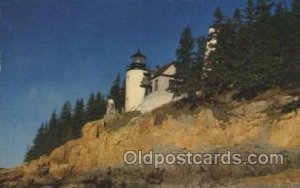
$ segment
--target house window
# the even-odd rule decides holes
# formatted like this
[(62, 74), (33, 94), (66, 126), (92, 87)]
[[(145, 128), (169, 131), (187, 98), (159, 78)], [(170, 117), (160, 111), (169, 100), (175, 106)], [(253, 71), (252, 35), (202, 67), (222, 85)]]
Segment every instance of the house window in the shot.
[(158, 79), (156, 79), (154, 85), (154, 91), (157, 91), (158, 89)]

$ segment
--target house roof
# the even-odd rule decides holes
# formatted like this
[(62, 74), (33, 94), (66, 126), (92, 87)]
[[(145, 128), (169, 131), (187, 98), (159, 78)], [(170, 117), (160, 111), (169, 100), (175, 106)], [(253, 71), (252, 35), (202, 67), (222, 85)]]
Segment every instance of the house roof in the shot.
[[(172, 62), (170, 63), (169, 63), (163, 66), (162, 67), (152, 71), (153, 75), (152, 74), (151, 79), (154, 78), (159, 77), (157, 76), (163, 75), (164, 72), (170, 67), (176, 63)], [(170, 76), (172, 75), (167, 75)]]

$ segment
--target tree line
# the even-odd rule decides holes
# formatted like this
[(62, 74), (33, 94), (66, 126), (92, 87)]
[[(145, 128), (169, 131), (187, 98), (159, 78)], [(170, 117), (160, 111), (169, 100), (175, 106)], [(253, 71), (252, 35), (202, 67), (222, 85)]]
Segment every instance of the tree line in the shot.
[[(289, 8), (284, 2), (276, 2), (268, 0), (248, 0), (245, 10), (237, 9), (231, 17), (226, 17), (222, 12), (221, 8), (217, 7), (213, 15), (215, 20), (211, 27), (215, 30), (207, 36), (194, 37), (189, 26), (185, 27), (180, 35), (179, 46), (176, 51), (176, 59), (175, 63), (176, 69), (175, 78), (169, 89), (176, 97), (187, 93), (190, 100), (194, 105), (197, 98), (197, 92), (201, 91), (201, 95), (204, 100), (209, 99), (209, 97), (229, 89), (234, 89), (239, 91), (239, 96), (245, 98), (254, 96), (258, 93), (271, 88), (291, 86), (295, 84), (300, 84), (300, 36), (298, 33), (300, 30), (300, 1), (294, 0)], [(26, 154), (25, 161), (30, 161), (38, 158), (43, 155), (48, 155), (55, 148), (63, 144), (72, 139), (80, 138), (81, 134), (81, 129), (86, 122), (101, 119), (105, 113), (107, 98), (114, 99), (116, 108), (118, 112), (123, 112), (125, 100), (125, 84), (118, 74), (111, 87), (109, 95), (106, 98), (101, 92), (91, 93), (86, 103), (80, 97), (76, 102), (74, 106), (69, 102), (65, 102), (59, 114), (54, 111), (47, 122), (43, 123), (38, 130), (32, 145)], [(214, 49), (208, 56), (205, 53), (208, 47)], [(211, 39), (216, 39), (216, 44), (208, 43)]]
[[(245, 10), (237, 9), (231, 17), (224, 16), (220, 7), (216, 8), (214, 14), (215, 21), (212, 25), (214, 31), (207, 36), (193, 37), (190, 26), (185, 27), (182, 32), (180, 37), (179, 46), (176, 52), (176, 60), (175, 64), (177, 69), (175, 76), (176, 80), (169, 88), (177, 96), (187, 92), (190, 100), (194, 102), (197, 91), (202, 90), (202, 97), (208, 97), (226, 90), (227, 89), (236, 89), (239, 93), (238, 97), (250, 98), (267, 89), (274, 88), (287, 87), (300, 83), (300, 37), (299, 33), (300, 27), (300, 1), (296, 0), (292, 2), (291, 6), (287, 6), (283, 1), (277, 2), (266, 0), (248, 0)], [(206, 43), (212, 39), (216, 39), (216, 43), (207, 47), (214, 49), (207, 58), (204, 53), (207, 49)]]
[(33, 141), (33, 145), (29, 148), (25, 156), (25, 162), (27, 162), (38, 158), (43, 155), (49, 155), (54, 149), (70, 140), (80, 138), (81, 136), (81, 130), (85, 123), (103, 118), (106, 108), (108, 98), (114, 99), (116, 108), (118, 112), (122, 112), (124, 107), (125, 97), (125, 86), (121, 82), (120, 74), (118, 74), (112, 85), (108, 96), (106, 97), (100, 92), (92, 92), (89, 97), (86, 103), (85, 103), (83, 98), (78, 98), (73, 106), (69, 101), (64, 103), (59, 114), (53, 111), (48, 121), (42, 124), (38, 130), (36, 135)]

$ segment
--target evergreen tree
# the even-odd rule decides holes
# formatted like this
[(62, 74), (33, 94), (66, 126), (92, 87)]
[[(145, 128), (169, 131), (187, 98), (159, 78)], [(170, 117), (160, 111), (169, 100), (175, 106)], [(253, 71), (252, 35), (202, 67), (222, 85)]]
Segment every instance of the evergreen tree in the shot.
[(285, 14), (285, 9), (282, 3), (283, 2), (280, 2), (276, 4), (275, 15), (278, 16), (283, 16), (281, 15)]
[(62, 143), (64, 143), (72, 139), (73, 137), (74, 130), (72, 124), (72, 110), (71, 105), (69, 101), (66, 101), (63, 106), (61, 111), (59, 125), (61, 130), (62, 130), (61, 134), (62, 133), (61, 137), (62, 139)]
[(255, 10), (256, 18), (256, 22), (264, 22), (268, 20), (270, 18), (271, 14), (271, 8), (273, 7), (273, 3), (268, 0), (258, 0), (257, 3)]
[(62, 131), (59, 126), (59, 124), (56, 112), (54, 111), (53, 111), (50, 118), (48, 127), (49, 127), (47, 132), (45, 136), (48, 144), (47, 147), (47, 151), (44, 153), (47, 155), (55, 148), (60, 145), (62, 144), (62, 135), (61, 131)]
[[(232, 40), (228, 40), (223, 36), (227, 36), (229, 32), (228, 28), (224, 27), (218, 32), (217, 43), (215, 49), (211, 54), (209, 58), (210, 58), (210, 64), (211, 68), (209, 69), (212, 70), (208, 72), (208, 80), (207, 78), (208, 84), (210, 89), (209, 90), (213, 92), (217, 92), (222, 89), (228, 85), (229, 85), (231, 76), (229, 75), (231, 74), (230, 67), (232, 62), (230, 61), (231, 57), (227, 54), (230, 49), (231, 44)], [(228, 27), (229, 23), (225, 25)]]
[(300, 4), (299, 0), (293, 0), (292, 5), (292, 14), (297, 17), (298, 17), (299, 20), (300, 18)]
[(95, 119), (99, 119), (103, 118), (104, 115), (106, 111), (106, 104), (107, 104), (104, 96), (101, 92), (97, 92), (96, 96), (96, 100), (94, 105), (95, 105), (96, 112), (96, 116)]
[[(209, 70), (206, 81), (208, 90), (212, 93), (217, 93), (221, 91), (228, 86), (234, 82), (235, 72), (232, 70), (236, 67), (239, 62), (237, 53), (239, 53), (238, 35), (241, 29), (242, 24), (241, 23), (241, 16), (238, 10), (234, 13), (234, 20), (228, 19), (221, 24), (219, 24), (219, 18), (215, 16), (215, 21), (213, 25), (218, 28), (213, 35), (216, 36), (217, 42), (214, 47), (215, 50), (211, 53), (209, 58), (210, 66)], [(216, 15), (216, 13), (213, 14)]]
[(87, 104), (87, 110), (86, 108), (87, 116), (87, 120), (90, 121), (94, 120), (96, 115), (95, 114), (95, 94), (92, 92), (89, 96)]
[(94, 93), (91, 93), (88, 100), (87, 107), (87, 117), (88, 121), (93, 121), (99, 119), (100, 119), (104, 116), (106, 107), (106, 101), (103, 95), (99, 92), (97, 92), (96, 97)]
[(108, 98), (110, 98), (114, 100), (116, 109), (118, 112), (122, 112), (122, 108), (124, 107), (122, 92), (121, 83), (120, 75), (118, 72), (116, 79), (115, 79), (111, 88), (110, 91)]
[(192, 80), (190, 84), (195, 86), (194, 87), (192, 90), (193, 94), (191, 95), (195, 98), (193, 99), (195, 102), (196, 98), (196, 95), (197, 91), (202, 91), (202, 97), (205, 98), (205, 94), (207, 93), (207, 90), (205, 82), (205, 57), (206, 43), (206, 39), (204, 36), (200, 36), (197, 40), (197, 48), (195, 60), (193, 65), (191, 69), (191, 75), (190, 75)]
[(78, 99), (77, 100), (75, 106), (73, 118), (74, 134), (74, 138), (79, 138), (81, 135), (81, 130), (83, 126), (86, 122), (86, 115), (84, 106), (84, 102), (82, 98)]
[(234, 11), (233, 22), (233, 26), (236, 33), (239, 34), (240, 30), (242, 26), (242, 17), (241, 13), (239, 9), (236, 9), (235, 13)]
[(176, 52), (176, 55), (177, 59), (175, 64), (176, 68), (175, 79), (176, 81), (171, 85), (169, 89), (174, 93), (174, 96), (179, 96), (186, 93), (191, 97), (192, 97), (193, 89), (190, 78), (191, 68), (193, 66), (195, 59), (195, 55), (193, 51), (194, 45), (194, 38), (193, 38), (191, 30), (189, 26), (188, 26), (183, 29), (179, 43), (179, 47)]
[(82, 98), (77, 100), (75, 105), (74, 114), (72, 114), (72, 108), (70, 102), (65, 102), (62, 108), (59, 119), (55, 111), (53, 111), (50, 118), (49, 123), (44, 123), (39, 129), (35, 138), (34, 137), (33, 145), (26, 153), (24, 161), (30, 161), (38, 158), (43, 155), (49, 155), (54, 149), (68, 141), (77, 138), (81, 136), (81, 130), (83, 126), (86, 122), (101, 119), (105, 113), (106, 103), (104, 96), (98, 91), (96, 95), (93, 93), (90, 95), (86, 112), (85, 109), (84, 102)]
[(255, 34), (254, 32), (255, 38), (255, 44), (253, 62), (251, 67), (256, 77), (253, 81), (252, 85), (258, 88), (263, 88), (261, 89), (272, 87), (277, 84), (275, 79), (271, 79), (277, 74), (278, 68), (276, 62), (273, 55), (274, 45), (277, 39), (273, 37), (274, 32), (271, 25), (271, 9), (273, 5), (272, 3), (266, 0), (258, 0), (256, 7), (256, 13)]
[(256, 16), (255, 11), (256, 13), (255, 6), (253, 0), (248, 0), (247, 3), (246, 9), (244, 11), (244, 26), (240, 34), (240, 44), (244, 44), (241, 46), (245, 55), (245, 57), (243, 61), (244, 63), (251, 64), (252, 61), (253, 63), (254, 57), (255, 43), (256, 37), (254, 33), (255, 33), (255, 29), (254, 24), (256, 20)]
[(290, 83), (287, 84), (295, 83), (293, 82), (299, 83), (300, 81), (299, 77), (300, 73), (300, 36), (298, 32), (299, 32), (300, 28), (300, 4), (299, 0), (294, 0), (292, 3), (292, 9), (291, 14), (288, 19), (291, 21), (286, 20), (287, 23), (290, 23), (286, 26), (289, 28), (288, 42), (289, 40), (289, 52), (287, 58), (289, 59), (288, 64), (287, 64), (285, 69), (286, 77), (286, 81)]
[(210, 55), (209, 60), (212, 67), (207, 78), (208, 85), (215, 91), (221, 91), (229, 86), (233, 87), (248, 94), (254, 94), (265, 89), (297, 82), (299, 79), (299, 60), (298, 58), (300, 53), (297, 47), (300, 43), (296, 30), (291, 28), (299, 26), (300, 21), (296, 21), (296, 16), (292, 14), (290, 15), (284, 5), (279, 2), (276, 6), (275, 14), (272, 14), (272, 9), (274, 5), (271, 1), (265, 0), (258, 0), (256, 4), (249, 0), (245, 11), (244, 22), (241, 22), (242, 15), (237, 10), (232, 19), (228, 19), (221, 24), (220, 23), (219, 13), (215, 13), (215, 25), (218, 29), (215, 35), (217, 35), (217, 43), (215, 46), (215, 51)]
[(25, 161), (28, 162), (32, 160), (36, 159), (44, 154), (46, 150), (47, 149), (45, 143), (46, 145), (45, 138), (45, 134), (47, 130), (46, 129), (46, 124), (42, 124), (38, 130), (38, 131), (33, 141), (33, 145), (30, 150), (28, 150), (27, 154), (26, 152)]
[(253, 1), (254, 0), (248, 0), (247, 2), (247, 6), (245, 10), (244, 9), (245, 17), (245, 23), (248, 25), (250, 25), (254, 23), (255, 21), (255, 5)]
[(218, 30), (218, 26), (219, 27), (223, 24), (224, 20), (224, 16), (223, 15), (220, 7), (218, 7), (215, 9), (214, 16), (215, 19), (214, 28)]

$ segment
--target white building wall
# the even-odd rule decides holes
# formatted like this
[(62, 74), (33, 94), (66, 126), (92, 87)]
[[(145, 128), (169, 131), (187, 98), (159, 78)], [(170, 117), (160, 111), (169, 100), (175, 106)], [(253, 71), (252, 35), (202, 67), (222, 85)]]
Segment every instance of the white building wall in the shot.
[(165, 71), (164, 72), (165, 75), (174, 75), (176, 73), (176, 69), (174, 64), (173, 64)]
[[(146, 96), (141, 104), (138, 108), (142, 113), (148, 112), (163, 105), (168, 103), (172, 101), (178, 100), (179, 99), (183, 97), (181, 97), (173, 98), (173, 93), (166, 91), (166, 90), (169, 86), (169, 80), (172, 79), (172, 78), (164, 76), (160, 76), (152, 80), (153, 89), (151, 93)], [(155, 85), (154, 87), (155, 81), (156, 80), (158, 80), (158, 89), (159, 90), (155, 91)]]
[(131, 111), (137, 110), (137, 108), (142, 102), (144, 98), (145, 93), (145, 89), (141, 87), (140, 86), (142, 80), (146, 71), (138, 69), (134, 69), (132, 70), (128, 70), (126, 74), (126, 87), (125, 110), (126, 112)]

